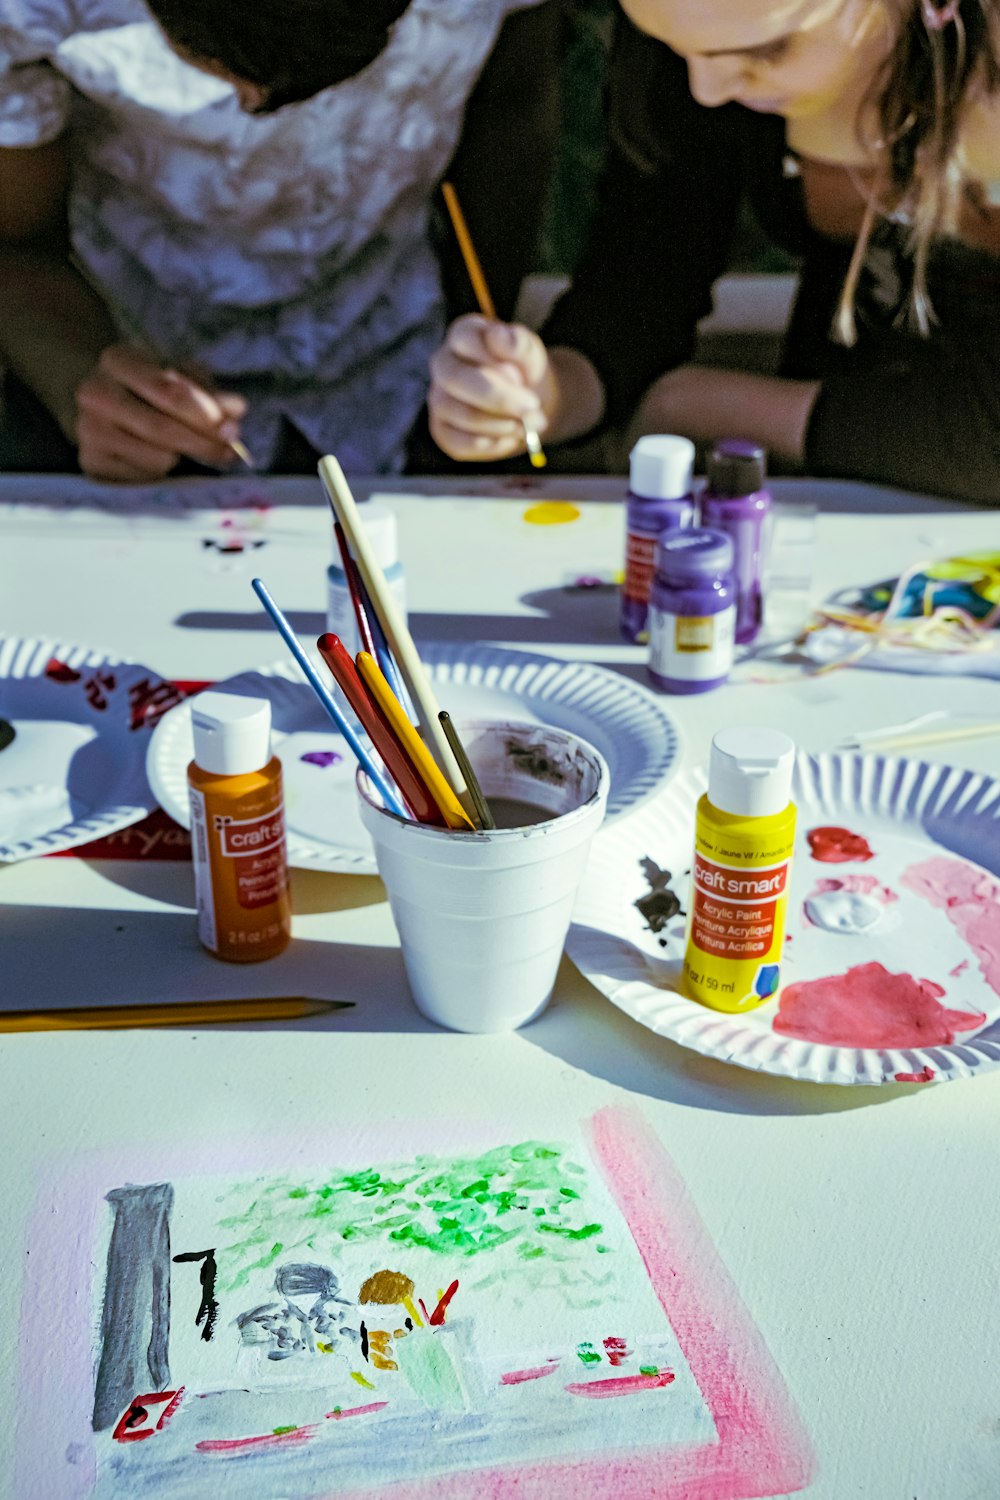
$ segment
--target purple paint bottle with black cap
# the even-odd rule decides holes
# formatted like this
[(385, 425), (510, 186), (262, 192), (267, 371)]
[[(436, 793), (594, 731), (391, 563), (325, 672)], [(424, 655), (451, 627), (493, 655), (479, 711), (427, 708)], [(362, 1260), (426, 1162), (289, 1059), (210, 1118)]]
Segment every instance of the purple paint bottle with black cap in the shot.
[(724, 532), (695, 528), (666, 534), (659, 543), (657, 570), (649, 599), (649, 675), (657, 686), (671, 693), (691, 694), (707, 691), (724, 683), (733, 663), (737, 592), (731, 539)]
[(686, 438), (674, 435), (649, 435), (639, 439), (630, 453), (630, 480), (627, 498), (627, 532), (625, 574), (621, 598), (621, 630), (627, 641), (640, 642), (647, 640), (647, 614), (649, 597), (655, 571), (658, 539), (664, 532), (693, 526), (696, 512), (692, 478), (695, 453), (694, 444)]
[(730, 438), (715, 445), (707, 462), (707, 484), (700, 497), (700, 519), (703, 526), (723, 531), (732, 538), (738, 591), (735, 641), (747, 645), (757, 637), (763, 618), (762, 572), (765, 544), (765, 526), (771, 505), (771, 495), (765, 487), (766, 457), (764, 449), (752, 442)]

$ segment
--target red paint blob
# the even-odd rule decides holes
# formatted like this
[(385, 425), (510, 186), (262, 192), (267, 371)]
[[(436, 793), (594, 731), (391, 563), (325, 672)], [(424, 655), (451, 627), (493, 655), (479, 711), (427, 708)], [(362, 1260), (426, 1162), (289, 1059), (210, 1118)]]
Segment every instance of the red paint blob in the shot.
[(846, 974), (793, 983), (782, 992), (773, 1031), (802, 1040), (830, 1045), (883, 1048), (903, 1048), (939, 1045), (954, 1042), (956, 1030), (969, 1031), (984, 1023), (984, 1014), (950, 1010), (939, 1004), (944, 988), (928, 980), (918, 980), (907, 974), (892, 975), (881, 963), (873, 962), (853, 967)]
[(918, 1072), (899, 1072), (894, 1075), (895, 1081), (903, 1083), (926, 1083), (932, 1081), (936, 1075), (934, 1069), (927, 1066)]
[(807, 838), (813, 858), (823, 863), (842, 863), (852, 861), (867, 861), (875, 856), (864, 836), (842, 827), (824, 826), (808, 831)]

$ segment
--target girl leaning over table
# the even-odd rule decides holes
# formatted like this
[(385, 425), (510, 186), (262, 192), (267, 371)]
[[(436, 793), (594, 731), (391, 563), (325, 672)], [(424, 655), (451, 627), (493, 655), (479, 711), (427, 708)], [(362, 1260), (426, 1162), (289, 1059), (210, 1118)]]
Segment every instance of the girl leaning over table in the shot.
[[(453, 323), (432, 364), (431, 431), (452, 458), (482, 462), (522, 451), (524, 417), (551, 445), (607, 430), (631, 442), (643, 432), (678, 432), (705, 442), (730, 434), (757, 440), (785, 467), (1000, 504), (1000, 2), (993, 0), (625, 0), (611, 62), (609, 151), (596, 219), (582, 265), (538, 337), (524, 328), (467, 316)], [(725, 268), (742, 193), (771, 237), (798, 257), (801, 273), (778, 377), (690, 364), (698, 320), (709, 310), (711, 285)]]

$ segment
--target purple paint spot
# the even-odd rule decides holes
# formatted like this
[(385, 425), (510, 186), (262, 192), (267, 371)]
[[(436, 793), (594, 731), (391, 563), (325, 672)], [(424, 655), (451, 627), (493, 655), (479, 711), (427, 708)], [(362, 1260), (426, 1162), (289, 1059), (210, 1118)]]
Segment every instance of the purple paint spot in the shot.
[(343, 761), (343, 756), (337, 752), (328, 750), (303, 753), (300, 757), (301, 761), (324, 769)]

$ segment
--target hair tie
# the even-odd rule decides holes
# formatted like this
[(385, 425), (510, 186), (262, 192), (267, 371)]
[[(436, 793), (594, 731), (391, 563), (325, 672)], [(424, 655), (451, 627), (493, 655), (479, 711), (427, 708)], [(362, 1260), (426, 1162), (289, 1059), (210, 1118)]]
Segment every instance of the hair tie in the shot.
[(924, 21), (928, 29), (940, 32), (957, 19), (960, 10), (961, 0), (949, 0), (946, 4), (939, 6), (935, 4), (933, 0), (921, 0), (921, 5)]

